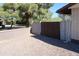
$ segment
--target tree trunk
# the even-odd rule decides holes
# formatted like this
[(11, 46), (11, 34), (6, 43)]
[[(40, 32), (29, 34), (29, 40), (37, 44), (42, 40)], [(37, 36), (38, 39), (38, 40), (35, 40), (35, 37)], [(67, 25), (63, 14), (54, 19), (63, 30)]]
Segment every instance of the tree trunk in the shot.
[(30, 26), (29, 22), (29, 18), (27, 19), (26, 20), (26, 27), (29, 27)]
[(13, 25), (13, 21), (11, 21), (11, 29)]

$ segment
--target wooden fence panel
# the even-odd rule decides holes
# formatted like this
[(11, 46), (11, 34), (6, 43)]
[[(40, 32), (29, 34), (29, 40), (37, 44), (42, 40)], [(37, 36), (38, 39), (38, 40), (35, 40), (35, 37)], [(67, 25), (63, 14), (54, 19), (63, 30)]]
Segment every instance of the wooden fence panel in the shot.
[(58, 39), (60, 39), (60, 23), (58, 22), (42, 22), (41, 25), (41, 34), (44, 35)]

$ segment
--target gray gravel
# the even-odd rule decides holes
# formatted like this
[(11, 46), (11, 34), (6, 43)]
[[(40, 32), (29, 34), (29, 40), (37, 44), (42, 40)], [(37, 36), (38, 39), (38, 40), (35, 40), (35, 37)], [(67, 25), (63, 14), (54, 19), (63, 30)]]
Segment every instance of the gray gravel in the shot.
[(16, 56), (32, 56), (30, 55), (35, 56), (33, 55), (37, 56), (35, 55), (46, 56), (60, 56), (58, 55), (63, 56), (74, 56), (79, 55), (78, 51), (79, 53), (79, 45), (78, 44), (70, 43), (67, 44), (62, 42), (62, 41), (56, 39), (45, 37), (46, 36), (36, 35), (30, 34), (29, 30), (31, 29), (29, 28), (18, 28), (20, 29), (6, 30), (0, 31), (0, 55), (1, 55), (5, 56), (3, 55), (9, 56), (7, 55), (11, 56), (9, 55)]

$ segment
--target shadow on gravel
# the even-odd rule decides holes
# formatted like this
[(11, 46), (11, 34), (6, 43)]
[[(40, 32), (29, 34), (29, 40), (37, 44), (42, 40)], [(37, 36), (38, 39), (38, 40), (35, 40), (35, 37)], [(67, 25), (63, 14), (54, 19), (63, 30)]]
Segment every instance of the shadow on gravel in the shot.
[(79, 44), (76, 44), (72, 42), (68, 43), (65, 43), (60, 40), (51, 38), (45, 36), (39, 35), (35, 35), (31, 36), (33, 37), (46, 43), (49, 44), (59, 47), (70, 50), (71, 51), (73, 51), (79, 53)]

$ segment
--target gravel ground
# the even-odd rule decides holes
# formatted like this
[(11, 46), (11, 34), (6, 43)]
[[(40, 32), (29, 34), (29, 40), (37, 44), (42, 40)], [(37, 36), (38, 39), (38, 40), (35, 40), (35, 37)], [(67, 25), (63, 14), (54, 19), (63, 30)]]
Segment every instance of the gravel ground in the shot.
[(46, 37), (45, 36), (37, 35), (30, 34), (29, 29), (30, 28), (21, 28), (17, 29), (7, 30), (0, 31), (0, 55), (5, 56), (5, 55), (8, 56), (39, 56), (37, 55), (42, 56), (78, 56), (79, 54), (79, 45), (78, 44), (70, 43), (66, 44), (68, 43), (63, 43), (63, 42), (59, 40)]

